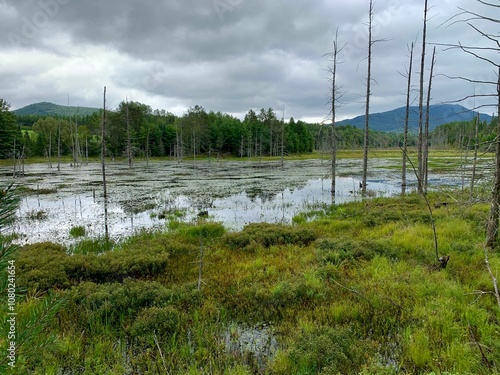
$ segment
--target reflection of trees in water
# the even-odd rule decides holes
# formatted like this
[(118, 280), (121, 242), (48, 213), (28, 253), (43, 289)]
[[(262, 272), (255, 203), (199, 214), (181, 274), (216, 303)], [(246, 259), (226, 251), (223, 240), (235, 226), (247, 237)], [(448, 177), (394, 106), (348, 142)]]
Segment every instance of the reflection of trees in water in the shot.
[(135, 215), (155, 208), (157, 205), (152, 197), (148, 196), (138, 196), (140, 197), (135, 197), (124, 200), (119, 200), (118, 204), (123, 210), (127, 215)]
[(253, 202), (255, 202), (256, 198), (260, 198), (261, 202), (264, 203), (269, 201), (270, 202), (271, 201), (276, 197), (277, 193), (268, 190), (264, 190), (259, 188), (252, 188), (245, 191), (245, 192), (248, 198)]
[(214, 199), (216, 199), (212, 196), (207, 194), (202, 194), (204, 195), (198, 195), (194, 197), (191, 198), (191, 207), (195, 208), (199, 211), (205, 210), (211, 208), (213, 208)]
[(293, 181), (295, 182), (288, 181), (275, 187), (266, 189), (259, 187), (252, 187), (245, 190), (247, 197), (253, 202), (255, 202), (256, 198), (260, 198), (261, 202), (264, 203), (273, 201), (279, 193), (283, 193), (287, 189), (293, 194), (297, 190), (303, 189), (307, 184), (308, 180), (304, 181)]

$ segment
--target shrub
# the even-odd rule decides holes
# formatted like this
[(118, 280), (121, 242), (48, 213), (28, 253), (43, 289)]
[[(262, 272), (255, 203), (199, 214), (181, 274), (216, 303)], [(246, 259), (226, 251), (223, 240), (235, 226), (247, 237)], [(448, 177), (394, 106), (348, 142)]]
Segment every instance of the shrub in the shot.
[(70, 247), (69, 252), (71, 254), (99, 254), (104, 253), (111, 250), (115, 244), (111, 240), (103, 238), (97, 239), (85, 239)]
[(149, 343), (154, 342), (154, 335), (160, 338), (164, 338), (172, 335), (178, 330), (182, 320), (182, 314), (173, 307), (171, 305), (166, 307), (152, 307), (143, 309), (128, 330), (129, 334), (140, 341)]
[(340, 327), (316, 327), (309, 331), (302, 330), (298, 334), (295, 340), (286, 353), (286, 359), (280, 358), (279, 368), (274, 369), (276, 374), (304, 374), (308, 373), (333, 374), (358, 374), (366, 360), (365, 354), (369, 349), (367, 344), (357, 339), (355, 334), (350, 328)]
[(84, 325), (83, 329), (97, 322), (119, 328), (128, 320), (133, 320), (141, 309), (156, 306), (163, 306), (173, 300), (174, 293), (157, 282), (144, 281), (140, 280), (127, 279), (122, 283), (98, 284), (91, 282), (83, 282), (66, 294), (70, 308), (69, 314), (73, 315), (73, 319)]
[(84, 226), (75, 226), (70, 229), (70, 235), (74, 238), (82, 237), (86, 235), (86, 230)]
[(64, 288), (70, 286), (70, 281), (65, 271), (67, 256), (65, 248), (59, 245), (51, 243), (36, 243), (38, 244), (28, 245), (20, 249), (17, 258), (17, 273), (18, 277), (17, 281), (19, 286), (42, 291), (54, 288)]
[(87, 255), (75, 255), (67, 261), (66, 271), (69, 278), (76, 282), (82, 280), (93, 281), (97, 283), (122, 282), (126, 277), (141, 278), (151, 278), (166, 271), (169, 259), (169, 253), (153, 251), (145, 252), (137, 252), (132, 249), (119, 251), (105, 254), (98, 256), (93, 254)]
[(287, 226), (279, 224), (257, 223), (247, 225), (242, 231), (236, 233), (232, 233), (226, 236), (225, 241), (231, 248), (236, 249), (250, 250), (254, 249), (256, 244), (266, 248), (273, 246), (291, 244), (306, 246), (317, 238), (317, 234), (312, 230), (308, 228)]
[(330, 263), (335, 265), (339, 265), (346, 261), (367, 260), (372, 260), (376, 255), (386, 256), (390, 258), (396, 258), (399, 252), (388, 241), (368, 239), (369, 240), (355, 240), (343, 238), (338, 238), (334, 239), (328, 238), (320, 239), (316, 244), (316, 256), (325, 263)]
[(198, 241), (199, 239), (208, 240), (218, 238), (224, 235), (225, 231), (224, 227), (221, 223), (213, 222), (205, 222), (207, 223), (200, 224), (193, 226), (188, 226), (182, 229), (181, 232), (191, 239)]

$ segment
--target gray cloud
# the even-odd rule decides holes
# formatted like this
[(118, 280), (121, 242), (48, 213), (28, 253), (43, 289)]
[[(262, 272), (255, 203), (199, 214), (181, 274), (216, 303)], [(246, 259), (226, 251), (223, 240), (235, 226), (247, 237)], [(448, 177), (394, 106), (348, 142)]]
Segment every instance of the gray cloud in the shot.
[[(127, 95), (154, 107), (180, 112), (197, 103), (208, 109), (242, 115), (251, 108), (272, 107), (279, 111), (284, 103), (289, 117), (323, 119), (328, 115), (327, 97), (329, 93), (326, 53), (330, 52), (335, 32), (338, 27), (340, 44), (345, 44), (338, 70), (338, 81), (346, 92), (338, 116), (348, 117), (362, 113), (366, 68), (367, 21), (368, 0), (302, 2), (298, 0), (212, 0), (208, 1), (186, 0), (145, 1), (129, 0), (88, 1), (64, 0), (0, 0), (0, 32), (8, 37), (0, 39), (0, 55), (7, 57), (0, 60), (0, 83), (5, 99), (18, 107), (37, 101), (52, 101), (60, 103), (70, 92), (74, 101), (86, 106), (99, 106), (102, 86), (109, 85), (110, 106), (116, 106)], [(391, 109), (403, 105), (406, 80), (398, 72), (404, 72), (408, 63), (407, 45), (416, 40), (414, 65), (418, 68), (423, 10), (423, 1), (407, 0), (375, 3), (375, 38), (386, 40), (375, 45), (373, 55), (373, 112)], [(492, 77), (492, 68), (460, 52), (439, 47), (433, 96), (433, 102), (450, 101), (471, 94), (471, 84), (445, 78), (443, 74), (476, 77)], [(430, 42), (475, 44), (485, 42), (463, 23), (445, 22), (459, 12), (457, 5), (482, 9), (475, 1), (453, 1), (431, 2), (428, 36)]]

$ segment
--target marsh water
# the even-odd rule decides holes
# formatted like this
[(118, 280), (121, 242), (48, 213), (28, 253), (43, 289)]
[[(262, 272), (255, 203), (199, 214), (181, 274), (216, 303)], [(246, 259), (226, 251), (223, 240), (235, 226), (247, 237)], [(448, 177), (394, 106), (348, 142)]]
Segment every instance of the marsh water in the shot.
[[(331, 203), (331, 172), (328, 160), (312, 159), (285, 161), (283, 168), (279, 161), (218, 161), (205, 159), (196, 161), (156, 161), (148, 163), (138, 160), (130, 169), (125, 162), (108, 162), (107, 166), (109, 231), (112, 238), (120, 239), (145, 229), (163, 229), (169, 220), (193, 221), (202, 216), (221, 222), (230, 230), (237, 230), (251, 222), (290, 223), (296, 214)], [(16, 177), (14, 181), (28, 189), (29, 193), (25, 195), (17, 213), (18, 219), (10, 231), (16, 233), (18, 243), (28, 243), (49, 241), (68, 244), (77, 241), (69, 234), (73, 227), (84, 227), (87, 238), (96, 238), (104, 235), (104, 218), (101, 165), (97, 163), (73, 167), (67, 162), (59, 170), (46, 164), (26, 164), (23, 177)], [(389, 196), (401, 193), (401, 181), (400, 160), (379, 158), (370, 161), (367, 187), (369, 196)], [(360, 186), (362, 161), (358, 159), (341, 159), (337, 165), (336, 190), (336, 204), (360, 199)], [(429, 175), (429, 185), (457, 185), (461, 183), (460, 173), (448, 171)], [(0, 167), (0, 185), (4, 185), (13, 180), (13, 167)], [(408, 190), (415, 188), (415, 179), (410, 170), (408, 176)]]

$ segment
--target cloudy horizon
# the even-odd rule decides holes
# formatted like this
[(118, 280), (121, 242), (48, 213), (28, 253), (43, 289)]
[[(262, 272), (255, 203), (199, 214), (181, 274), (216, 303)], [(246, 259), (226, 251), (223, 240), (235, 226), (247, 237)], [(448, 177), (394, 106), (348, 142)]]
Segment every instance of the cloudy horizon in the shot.
[[(225, 112), (241, 118), (251, 109), (272, 108), (279, 114), (285, 107), (285, 117), (315, 122), (326, 120), (329, 114), (328, 98), (330, 87), (328, 68), (330, 63), (326, 55), (330, 53), (337, 28), (339, 44), (345, 46), (339, 56), (337, 81), (343, 94), (337, 113), (339, 120), (363, 114), (366, 76), (368, 0), (330, 1), (323, 0), (307, 3), (296, 1), (211, 0), (207, 2), (191, 0), (150, 1), (140, 2), (132, 0), (99, 2), (94, 0), (79, 3), (75, 0), (0, 0), (0, 29), (4, 37), (0, 42), (0, 95), (16, 109), (33, 103), (45, 101), (64, 105), (68, 103), (73, 106), (101, 107), (103, 86), (107, 86), (108, 109), (114, 109), (126, 98), (181, 115), (190, 107), (198, 104), (208, 110)], [(398, 1), (374, 2), (374, 39), (380, 40), (373, 47), (371, 114), (405, 106), (406, 79), (404, 75), (409, 63), (408, 44), (415, 43), (412, 80), (412, 100), (416, 100), (420, 65), (423, 1), (410, 0)], [(425, 73), (428, 78), (433, 43), (438, 44), (431, 104), (450, 102), (475, 94), (489, 95), (493, 88), (447, 77), (460, 76), (482, 81), (497, 81), (494, 67), (457, 49), (450, 49), (440, 44), (459, 43), (469, 46), (487, 46), (487, 40), (463, 22), (452, 22), (465, 17), (451, 18), (461, 12), (460, 7), (483, 13), (488, 8), (476, 2), (446, 0), (439, 3), (431, 0), (429, 4), (428, 41)], [(488, 104), (487, 99), (469, 99), (459, 103), (468, 108)], [(493, 108), (485, 107), (480, 112), (496, 112)], [(486, 32), (491, 26), (484, 22), (481, 26)], [(489, 53), (497, 60), (498, 50)]]

